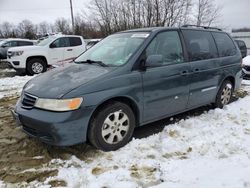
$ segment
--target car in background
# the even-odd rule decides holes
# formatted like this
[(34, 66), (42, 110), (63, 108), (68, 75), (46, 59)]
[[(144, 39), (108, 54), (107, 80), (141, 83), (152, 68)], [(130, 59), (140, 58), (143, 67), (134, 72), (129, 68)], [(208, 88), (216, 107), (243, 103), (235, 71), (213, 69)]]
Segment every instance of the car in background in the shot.
[(235, 40), (235, 41), (241, 52), (242, 56), (242, 58), (246, 57), (247, 55), (247, 47), (244, 41), (240, 40)]
[(244, 59), (243, 57), (242, 64), (242, 69), (243, 79), (250, 80), (250, 55), (246, 56)]
[(1, 41), (0, 42), (0, 59), (7, 59), (7, 52), (9, 48), (13, 47), (26, 46), (30, 46), (34, 45), (34, 41), (33, 41), (26, 39), (20, 39), (15, 38), (11, 39), (5, 39)]
[(8, 58), (7, 60), (12, 67), (19, 73), (27, 73), (31, 75), (38, 74), (47, 71), (47, 67), (48, 68), (53, 65), (59, 65), (67, 63), (72, 61), (86, 50), (86, 46), (82, 36), (72, 35), (63, 35), (54, 35), (47, 38), (38, 43), (37, 45), (33, 46), (20, 47), (12, 48), (8, 50)]
[(102, 40), (103, 39), (91, 39), (89, 40), (85, 40), (86, 42), (86, 49), (88, 49), (92, 47), (96, 44)]

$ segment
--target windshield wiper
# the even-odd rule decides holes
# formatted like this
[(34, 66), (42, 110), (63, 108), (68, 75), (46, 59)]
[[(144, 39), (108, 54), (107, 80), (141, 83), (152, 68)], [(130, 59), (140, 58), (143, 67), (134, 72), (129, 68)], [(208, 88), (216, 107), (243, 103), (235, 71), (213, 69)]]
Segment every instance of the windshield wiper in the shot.
[(78, 63), (84, 63), (93, 64), (97, 64), (103, 67), (108, 67), (108, 65), (107, 65), (101, 61), (96, 61), (88, 59), (85, 61), (75, 62)]

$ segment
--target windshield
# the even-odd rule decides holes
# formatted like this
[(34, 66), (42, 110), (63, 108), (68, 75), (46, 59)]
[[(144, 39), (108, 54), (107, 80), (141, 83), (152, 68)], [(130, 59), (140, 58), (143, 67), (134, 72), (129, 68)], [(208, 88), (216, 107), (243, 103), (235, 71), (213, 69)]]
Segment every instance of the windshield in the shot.
[(7, 41), (2, 40), (0, 40), (0, 46), (1, 46)]
[(41, 41), (36, 45), (39, 46), (45, 46), (50, 43), (57, 38), (54, 36), (51, 37), (49, 37)]
[(115, 34), (108, 37), (98, 43), (84, 53), (75, 60), (76, 63), (86, 62), (87, 60), (96, 61), (100, 61), (106, 65), (109, 66), (120, 66), (126, 63), (127, 61), (134, 53), (142, 43), (149, 35), (149, 33), (141, 32), (128, 32), (130, 33), (125, 33)]

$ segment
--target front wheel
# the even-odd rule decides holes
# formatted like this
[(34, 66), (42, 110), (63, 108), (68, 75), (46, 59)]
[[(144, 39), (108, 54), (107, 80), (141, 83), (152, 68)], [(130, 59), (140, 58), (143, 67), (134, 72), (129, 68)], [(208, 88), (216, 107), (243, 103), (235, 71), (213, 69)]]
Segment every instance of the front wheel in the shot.
[(88, 137), (91, 144), (95, 147), (104, 151), (109, 151), (116, 150), (129, 142), (132, 136), (135, 126), (135, 117), (133, 112), (129, 106), (123, 103), (117, 102), (112, 102), (100, 109), (94, 116), (89, 126)]
[(45, 64), (44, 60), (38, 58), (34, 58), (30, 60), (29, 60), (27, 64), (27, 70), (28, 74), (32, 75), (41, 73), (46, 71), (46, 62)]
[(226, 80), (222, 83), (222, 84), (217, 94), (216, 98), (215, 107), (222, 108), (230, 102), (232, 97), (233, 90), (233, 86), (231, 82), (232, 81)]

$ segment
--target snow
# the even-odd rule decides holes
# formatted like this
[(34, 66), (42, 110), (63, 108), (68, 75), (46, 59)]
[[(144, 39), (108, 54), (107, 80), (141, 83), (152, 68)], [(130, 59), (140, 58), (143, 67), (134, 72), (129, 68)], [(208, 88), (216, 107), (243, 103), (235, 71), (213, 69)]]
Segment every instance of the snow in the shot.
[[(68, 187), (83, 187), (97, 188), (102, 187), (127, 188), (131, 187), (178, 188), (209, 188), (213, 187), (220, 188), (224, 187), (231, 188), (250, 188), (250, 110), (249, 106), (250, 102), (250, 95), (244, 98), (230, 104), (222, 109), (213, 109), (206, 112), (199, 116), (189, 118), (167, 126), (162, 132), (142, 139), (134, 139), (124, 147), (117, 151), (109, 152), (100, 152), (90, 161), (81, 160), (74, 156), (69, 160), (64, 160), (56, 159), (52, 160), (50, 166), (57, 166), (59, 172), (57, 176), (48, 178), (44, 183), (37, 183), (37, 186), (47, 185), (50, 180), (64, 180)], [(244, 89), (250, 91), (250, 81), (244, 81)]]
[[(102, 187), (123, 188), (145, 187), (162, 188), (168, 187), (171, 188), (209, 188), (213, 187), (220, 188), (250, 188), (250, 96), (245, 97), (228, 105), (222, 109), (212, 109), (199, 116), (190, 117), (184, 120), (166, 126), (162, 132), (142, 139), (134, 139), (124, 147), (117, 151), (107, 152), (96, 151), (95, 155), (82, 160), (73, 155), (69, 160), (53, 159), (48, 166), (52, 169), (58, 169), (58, 175), (54, 177), (49, 177), (43, 182), (30, 182), (37, 187), (50, 187), (49, 182), (53, 180), (62, 180), (67, 182), (67, 187), (81, 187), (98, 188)], [(32, 78), (28, 76), (22, 77), (17, 76), (12, 78), (4, 78), (0, 79), (0, 98), (20, 93), (21, 89), (26, 82)], [(243, 81), (243, 89), (250, 92), (250, 81)], [(4, 187), (4, 182), (0, 181), (0, 187)], [(42, 156), (36, 156), (33, 158), (39, 158)]]
[(1, 78), (0, 81), (0, 99), (4, 97), (7, 97), (15, 95), (19, 95), (22, 89), (26, 82), (27, 82), (34, 77), (32, 76), (14, 76), (16, 77), (11, 77)]
[(246, 65), (250, 66), (250, 55), (249, 55), (244, 58), (243, 59), (243, 64)]

